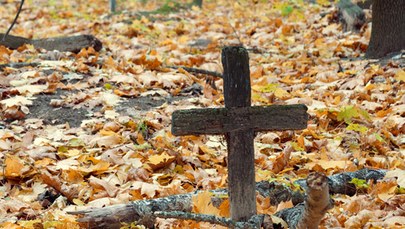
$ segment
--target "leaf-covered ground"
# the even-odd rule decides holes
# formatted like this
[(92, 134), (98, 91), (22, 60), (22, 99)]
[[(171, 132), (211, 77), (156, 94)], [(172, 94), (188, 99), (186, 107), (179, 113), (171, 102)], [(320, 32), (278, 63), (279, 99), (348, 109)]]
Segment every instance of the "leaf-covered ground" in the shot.
[[(174, 70), (166, 66), (185, 66), (221, 72), (221, 47), (242, 43), (249, 49), (253, 105), (260, 105), (304, 103), (309, 109), (310, 119), (307, 130), (259, 133), (255, 139), (256, 180), (277, 180), (289, 186), (294, 179), (306, 177), (310, 171), (320, 171), (330, 175), (340, 172), (353, 171), (366, 167), (391, 170), (384, 180), (374, 183), (355, 182), (359, 190), (355, 196), (334, 195), (335, 207), (330, 210), (322, 223), (323, 228), (339, 227), (352, 228), (401, 228), (405, 223), (405, 164), (404, 160), (405, 140), (405, 82), (404, 59), (399, 58), (376, 62), (363, 59), (371, 31), (371, 24), (366, 25), (359, 34), (345, 33), (335, 17), (335, 6), (323, 1), (313, 4), (300, 1), (273, 0), (267, 1), (205, 1), (202, 9), (196, 7), (163, 15), (154, 14), (144, 18), (137, 12), (155, 10), (163, 5), (163, 1), (118, 1), (119, 14), (109, 15), (107, 1), (92, 0), (60, 1), (31, 0), (27, 1), (12, 34), (32, 38), (43, 38), (81, 34), (93, 34), (103, 42), (104, 49), (97, 53), (91, 49), (83, 50), (78, 54), (41, 51), (28, 45), (13, 51), (0, 46), (0, 64), (15, 62), (40, 62), (40, 67), (6, 68), (0, 71), (0, 108), (1, 112), (0, 131), (0, 226), (7, 228), (79, 228), (75, 217), (65, 212), (194, 191), (227, 187), (226, 146), (221, 136), (199, 136), (177, 137), (170, 134), (171, 114), (174, 110), (196, 107), (223, 107), (222, 79), (195, 74), (181, 69)], [(61, 118), (72, 115), (77, 111), (87, 111), (80, 117), (81, 125), (58, 124), (57, 120), (45, 120), (30, 110), (40, 96), (54, 96), (44, 113), (56, 112), (65, 109), (70, 111), (60, 113)], [(218, 209), (208, 203), (209, 195), (204, 192), (194, 200), (194, 211), (229, 216), (226, 202)], [(5, 0), (0, 7), (0, 31), (5, 32), (14, 17), (18, 1)], [(210, 227), (206, 224), (172, 220), (160, 220), (158, 227)], [(290, 205), (270, 206), (268, 200), (258, 196), (258, 212), (271, 214)], [(127, 100), (144, 98), (163, 102), (146, 107), (128, 105)], [(202, 85), (202, 95), (187, 94), (183, 91), (194, 84)]]

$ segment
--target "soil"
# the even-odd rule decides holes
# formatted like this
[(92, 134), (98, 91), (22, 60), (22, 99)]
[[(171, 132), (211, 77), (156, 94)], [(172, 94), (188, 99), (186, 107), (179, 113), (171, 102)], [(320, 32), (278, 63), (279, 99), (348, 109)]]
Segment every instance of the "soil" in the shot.
[[(30, 113), (26, 117), (26, 119), (35, 118), (42, 119), (45, 124), (58, 124), (69, 123), (70, 127), (79, 127), (83, 120), (90, 119), (92, 113), (99, 111), (102, 107), (95, 107), (94, 109), (82, 108), (62, 107), (56, 108), (51, 106), (50, 103), (52, 99), (61, 99), (62, 96), (72, 92), (70, 92), (59, 90), (54, 94), (43, 94), (37, 95), (35, 100), (33, 100), (33, 105), (29, 106)], [(160, 97), (149, 96), (145, 97), (128, 98), (121, 103), (114, 110), (121, 115), (133, 115), (141, 113), (160, 106), (166, 102), (170, 102), (180, 100), (186, 98), (186, 96), (166, 97)]]
[[(77, 108), (70, 105), (65, 105), (61, 107), (54, 107), (50, 105), (52, 100), (63, 100), (63, 97), (68, 97), (73, 94), (78, 92), (58, 89), (54, 94), (45, 94), (45, 93), (34, 95), (35, 98), (32, 105), (28, 106), (29, 112), (24, 119), (42, 119), (45, 125), (55, 125), (69, 123), (70, 127), (80, 127), (83, 120), (91, 119), (93, 114), (100, 111), (102, 107), (101, 106), (97, 106), (91, 109), (87, 107)], [(202, 87), (199, 85), (193, 85), (183, 89), (179, 96), (174, 97), (170, 96), (152, 95), (127, 98), (114, 107), (114, 110), (121, 115), (126, 116), (134, 116), (138, 117), (150, 110), (160, 106), (165, 103), (169, 103), (202, 94)], [(88, 76), (82, 75), (83, 79), (70, 79), (67, 76), (70, 72), (60, 72), (65, 76), (61, 83), (75, 83), (82, 80), (87, 80)], [(15, 120), (0, 120), (0, 129), (4, 129), (8, 122), (9, 124)], [(55, 70), (42, 69), (41, 71), (46, 75), (52, 74)], [(102, 87), (101, 83), (99, 86)]]

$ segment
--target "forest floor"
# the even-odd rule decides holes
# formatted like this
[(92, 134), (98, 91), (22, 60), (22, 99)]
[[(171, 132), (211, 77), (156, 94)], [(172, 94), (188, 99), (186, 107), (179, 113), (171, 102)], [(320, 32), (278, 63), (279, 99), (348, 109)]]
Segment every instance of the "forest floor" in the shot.
[[(5, 68), (0, 71), (0, 228), (80, 228), (76, 217), (66, 212), (182, 193), (227, 187), (226, 146), (222, 136), (173, 136), (170, 131), (172, 111), (181, 109), (223, 106), (222, 79), (168, 67), (183, 66), (221, 72), (221, 47), (242, 44), (249, 50), (253, 105), (292, 104), (301, 103), (307, 105), (310, 119), (306, 130), (259, 133), (255, 140), (256, 181), (275, 180), (291, 185), (294, 180), (304, 178), (313, 170), (329, 175), (367, 168), (385, 169), (390, 171), (384, 179), (376, 182), (353, 181), (359, 189), (355, 196), (334, 195), (335, 205), (324, 218), (321, 228), (403, 228), (405, 221), (405, 57), (400, 55), (380, 61), (364, 59), (372, 24), (366, 24), (358, 34), (344, 32), (335, 17), (336, 7), (328, 1), (318, 0), (316, 4), (294, 1), (273, 0), (267, 1), (205, 1), (202, 8), (194, 7), (176, 12), (141, 16), (138, 12), (155, 10), (163, 5), (163, 1), (118, 1), (119, 14), (109, 15), (107, 1), (92, 0), (60, 1), (31, 0), (26, 2), (12, 34), (29, 38), (45, 38), (83, 34), (92, 34), (103, 42), (103, 49), (98, 52), (90, 48), (77, 54), (65, 52), (37, 50), (29, 44), (12, 51), (0, 45), (0, 64), (23, 62), (41, 64), (35, 67)], [(194, 203), (194, 212), (230, 216), (226, 204), (216, 208), (203, 199), (210, 197), (202, 193)], [(5, 31), (15, 16), (16, 1), (0, 1), (0, 31)], [(177, 220), (158, 220), (158, 228), (209, 228), (213, 225)], [(288, 202), (272, 207), (269, 199), (257, 196), (258, 213), (270, 214), (292, 205)]]

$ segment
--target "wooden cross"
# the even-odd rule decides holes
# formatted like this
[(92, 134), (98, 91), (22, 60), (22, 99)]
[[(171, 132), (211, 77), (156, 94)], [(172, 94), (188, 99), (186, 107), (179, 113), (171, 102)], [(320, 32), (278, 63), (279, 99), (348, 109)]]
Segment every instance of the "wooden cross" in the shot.
[(251, 95), (249, 61), (248, 53), (244, 47), (232, 47), (225, 47), (222, 51), (222, 62), (224, 70), (223, 76), (224, 84), (224, 92), (225, 108), (214, 108), (181, 110), (175, 111), (172, 116), (172, 134), (177, 135), (225, 134), (228, 152), (228, 190), (231, 208), (231, 218), (235, 221), (246, 221), (256, 214), (255, 169), (254, 164), (254, 140), (255, 132), (261, 131), (282, 130), (296, 130), (306, 128), (308, 118), (306, 105), (275, 105), (264, 107), (259, 106), (251, 107)]

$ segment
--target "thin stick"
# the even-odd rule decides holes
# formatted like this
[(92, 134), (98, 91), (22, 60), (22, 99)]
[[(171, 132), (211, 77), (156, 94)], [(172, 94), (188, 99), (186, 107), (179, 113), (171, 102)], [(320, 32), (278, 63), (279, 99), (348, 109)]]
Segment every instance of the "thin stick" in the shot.
[(18, 18), (23, 6), (25, 0), (21, 0), (21, 3), (15, 18), (14, 19), (14, 20), (11, 25), (7, 31), (4, 35), (2, 39), (2, 41), (5, 41), (5, 39), (8, 35), (15, 24)]
[(177, 69), (182, 68), (188, 72), (190, 72), (200, 74), (210, 75), (216, 77), (222, 78), (222, 74), (217, 72), (205, 70), (201, 69), (193, 68), (182, 66), (167, 66), (168, 68)]

